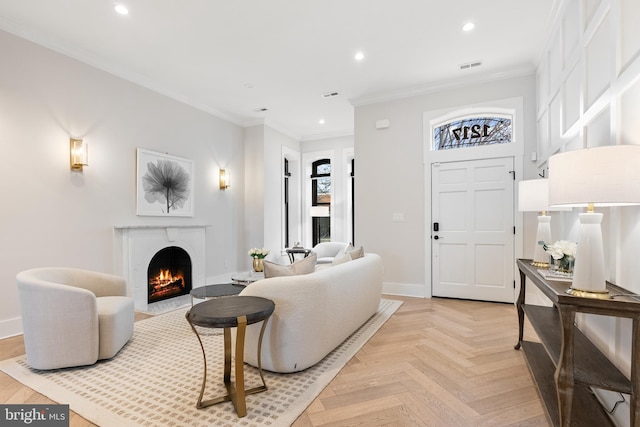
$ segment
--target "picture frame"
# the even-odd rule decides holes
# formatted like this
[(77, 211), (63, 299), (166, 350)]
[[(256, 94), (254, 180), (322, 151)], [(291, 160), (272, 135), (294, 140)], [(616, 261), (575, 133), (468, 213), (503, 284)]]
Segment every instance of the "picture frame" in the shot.
[(194, 165), (192, 160), (171, 155), (138, 148), (137, 153), (137, 160), (136, 183), (137, 193), (136, 214), (140, 216), (161, 216), (192, 217), (194, 204)]

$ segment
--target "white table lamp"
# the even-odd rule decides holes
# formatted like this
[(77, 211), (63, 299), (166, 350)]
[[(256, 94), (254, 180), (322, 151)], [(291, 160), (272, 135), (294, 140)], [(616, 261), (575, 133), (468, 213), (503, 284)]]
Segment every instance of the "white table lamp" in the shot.
[(640, 204), (640, 145), (614, 145), (570, 151), (552, 156), (549, 160), (549, 204), (553, 206), (576, 207), (588, 207), (587, 212), (580, 214), (580, 229), (571, 288), (567, 292), (574, 295), (596, 298), (609, 298), (606, 286), (603, 243), (601, 225), (603, 214), (594, 212), (594, 207), (626, 206)]
[(549, 256), (538, 242), (552, 243), (551, 236), (551, 218), (546, 212), (553, 210), (571, 210), (571, 208), (551, 208), (549, 205), (549, 183), (548, 179), (534, 179), (519, 182), (518, 201), (518, 210), (524, 212), (539, 212), (537, 219), (538, 221), (533, 260), (533, 265), (537, 267), (549, 268)]

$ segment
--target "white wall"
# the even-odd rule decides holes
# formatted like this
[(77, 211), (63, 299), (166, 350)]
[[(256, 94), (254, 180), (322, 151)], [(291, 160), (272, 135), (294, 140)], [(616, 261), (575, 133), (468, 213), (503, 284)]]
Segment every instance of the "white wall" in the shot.
[[(385, 262), (385, 288), (387, 292), (408, 293), (424, 296), (430, 288), (430, 260), (426, 255), (425, 243), (430, 238), (425, 227), (425, 167), (423, 163), (423, 112), (439, 110), (447, 110), (509, 98), (522, 98), (524, 109), (523, 125), (525, 154), (535, 150), (536, 137), (535, 116), (535, 78), (532, 74), (498, 80), (488, 80), (453, 88), (438, 90), (419, 96), (355, 107), (356, 202), (356, 239), (368, 251), (380, 254)], [(390, 127), (386, 129), (375, 129), (375, 121), (383, 119), (390, 119)], [(535, 174), (535, 166), (525, 161), (525, 176)], [(393, 213), (404, 213), (404, 222), (392, 222)], [(531, 220), (524, 224), (532, 228)]]
[[(539, 168), (545, 170), (548, 157), (557, 152), (604, 145), (627, 144), (640, 144), (640, 28), (637, 24), (640, 14), (640, 3), (636, 0), (593, 0), (587, 1), (567, 0), (563, 4), (555, 23), (546, 49), (537, 67), (538, 94)], [(609, 280), (633, 292), (640, 292), (640, 264), (637, 259), (640, 246), (640, 207), (604, 208), (603, 231), (607, 272)], [(580, 325), (623, 371), (630, 373), (630, 321), (588, 316), (581, 316)], [(577, 209), (572, 213), (563, 215), (564, 238), (578, 240)]]
[[(148, 224), (208, 224), (206, 243), (207, 258), (206, 275), (212, 277), (238, 270), (239, 242), (243, 242), (244, 192), (244, 130), (240, 127), (44, 48), (0, 31), (0, 51), (5, 60), (0, 68), (0, 144), (3, 160), (0, 172), (0, 188), (3, 198), (0, 220), (0, 291), (0, 337), (19, 333), (21, 326), (15, 275), (21, 270), (42, 266), (70, 266), (106, 272), (113, 272), (113, 226)], [(137, 146), (194, 160), (195, 180), (195, 215), (191, 218), (136, 217), (136, 150)], [(71, 172), (69, 166), (69, 136), (81, 137), (90, 144), (89, 165), (82, 174)], [(217, 176), (220, 167), (226, 167), (232, 174), (232, 187), (226, 191), (219, 191)]]

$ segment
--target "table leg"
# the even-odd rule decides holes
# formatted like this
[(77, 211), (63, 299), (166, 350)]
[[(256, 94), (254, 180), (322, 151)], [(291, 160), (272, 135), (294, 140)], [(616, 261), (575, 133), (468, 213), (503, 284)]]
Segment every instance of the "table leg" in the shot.
[(207, 372), (207, 368), (206, 355), (202, 341), (195, 327), (189, 319), (189, 312), (187, 312), (185, 316), (192, 330), (196, 336), (200, 345), (202, 351), (203, 357), (203, 379), (201, 388), (198, 399), (196, 405), (197, 408), (203, 408), (202, 399), (206, 384)]
[(246, 316), (237, 317), (236, 347), (235, 362), (235, 379), (236, 383), (235, 390), (235, 397), (232, 393), (232, 399), (238, 415), (240, 417), (246, 416), (246, 405), (244, 379), (244, 345), (247, 322)]
[(560, 425), (567, 427), (571, 425), (571, 414), (574, 386), (574, 348), (573, 344), (574, 334), (574, 325), (576, 310), (576, 306), (572, 305), (558, 304), (557, 308), (560, 316), (562, 332), (562, 340), (560, 358), (555, 373), (555, 377), (558, 401), (558, 407), (560, 419)]
[(523, 339), (524, 317), (524, 313), (523, 306), (525, 302), (526, 284), (526, 277), (523, 271), (519, 269), (520, 275), (520, 289), (516, 304), (519, 326), (518, 341), (514, 348), (514, 349), (519, 350), (521, 346)]
[[(631, 404), (630, 425), (633, 426), (638, 425), (635, 423), (640, 423), (640, 404), (638, 404), (638, 395), (640, 392), (640, 358), (636, 357), (633, 357), (631, 367), (631, 383), (632, 387), (631, 400)], [(631, 354), (636, 355), (640, 349), (640, 317), (637, 316), (632, 319), (632, 350)]]
[(246, 332), (247, 321), (246, 316), (237, 317), (237, 323), (235, 373), (235, 386), (231, 380), (232, 349), (231, 334), (231, 328), (224, 328), (224, 383), (227, 390), (227, 395), (203, 401), (203, 397), (206, 384), (207, 374), (207, 368), (206, 355), (203, 343), (199, 334), (195, 327), (190, 321), (187, 313), (186, 318), (198, 340), (203, 354), (203, 380), (196, 406), (199, 409), (230, 400), (233, 404), (239, 417), (243, 417), (247, 415), (246, 404), (246, 395), (252, 394), (267, 390), (261, 366), (261, 348), (262, 340), (268, 319), (264, 319), (259, 338), (258, 349), (258, 368), (263, 385), (245, 391), (244, 378), (244, 344)]

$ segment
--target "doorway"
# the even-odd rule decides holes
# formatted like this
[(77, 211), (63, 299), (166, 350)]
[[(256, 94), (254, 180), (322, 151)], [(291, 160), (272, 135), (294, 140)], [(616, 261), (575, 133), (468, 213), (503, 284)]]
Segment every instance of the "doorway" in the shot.
[(432, 295), (437, 296), (497, 302), (514, 302), (515, 229), (514, 218), (514, 189), (515, 177), (513, 156), (488, 159), (431, 163), (432, 199), (431, 247), (432, 261)]

